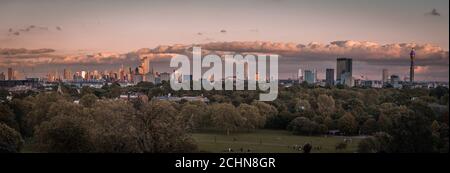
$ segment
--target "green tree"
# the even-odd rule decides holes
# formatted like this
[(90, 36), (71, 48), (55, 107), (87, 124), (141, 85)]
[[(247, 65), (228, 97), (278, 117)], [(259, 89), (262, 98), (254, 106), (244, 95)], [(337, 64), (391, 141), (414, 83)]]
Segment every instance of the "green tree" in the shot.
[(358, 152), (361, 153), (380, 153), (387, 152), (388, 150), (388, 148), (392, 141), (392, 137), (388, 134), (383, 132), (379, 132), (375, 134), (374, 135), (374, 136), (369, 137), (362, 140), (358, 143)]
[(434, 150), (433, 143), (431, 127), (431, 123), (427, 117), (423, 116), (417, 114), (413, 111), (404, 106), (400, 106), (398, 109), (398, 114), (393, 117), (393, 122), (391, 130), (387, 132), (393, 137), (393, 141), (389, 147), (390, 152), (410, 153), (431, 152)]
[(39, 126), (42, 122), (51, 120), (53, 114), (47, 114), (50, 109), (50, 108), (54, 103), (59, 104), (62, 102), (65, 102), (65, 99), (60, 95), (55, 92), (51, 92), (53, 93), (41, 93), (37, 95), (34, 97), (30, 98), (31, 105), (31, 111), (27, 114), (26, 118), (26, 122), (33, 131), (35, 127)]
[(369, 135), (378, 131), (377, 123), (375, 119), (371, 118), (367, 120), (363, 125), (361, 129), (362, 133), (365, 134), (369, 134)]
[(3, 123), (9, 126), (18, 131), (20, 131), (18, 122), (16, 120), (15, 114), (13, 112), (9, 107), (9, 106), (2, 104), (0, 104), (0, 123)]
[(298, 117), (291, 121), (288, 126), (288, 130), (292, 131), (294, 133), (292, 134), (301, 135), (314, 135), (322, 133), (324, 129), (321, 128), (320, 125), (313, 121), (312, 121), (305, 117)]
[(138, 132), (136, 128), (136, 111), (131, 103), (121, 100), (102, 100), (96, 102), (89, 111), (91, 123), (89, 127), (89, 131), (93, 148), (93, 152), (99, 152), (103, 153), (106, 152), (121, 153), (126, 152), (131, 153), (140, 152), (136, 138)]
[(20, 134), (16, 131), (5, 124), (4, 123), (0, 123), (0, 153), (15, 153), (20, 152), (21, 149), (24, 143)]
[(90, 152), (92, 149), (92, 145), (90, 139), (89, 131), (89, 127), (86, 120), (82, 118), (74, 116), (57, 116), (48, 121), (44, 122), (37, 127), (35, 134), (38, 150), (42, 152), (59, 153), (69, 153)]

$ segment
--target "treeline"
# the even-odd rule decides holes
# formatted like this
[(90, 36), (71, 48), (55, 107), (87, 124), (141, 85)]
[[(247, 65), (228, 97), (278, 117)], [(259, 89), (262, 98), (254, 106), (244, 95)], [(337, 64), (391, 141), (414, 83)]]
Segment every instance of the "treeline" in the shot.
[(74, 103), (71, 99), (54, 92), (50, 93), (43, 93), (22, 99), (15, 99), (7, 105), (1, 104), (0, 152), (20, 152), (23, 147), (24, 139), (30, 144), (27, 150), (35, 152), (62, 152), (66, 153), (77, 152), (115, 152), (140, 153), (195, 152), (197, 148), (195, 143), (186, 132), (185, 122), (179, 116), (179, 112), (171, 102), (156, 102), (142, 103), (138, 108), (126, 101), (120, 100), (97, 99), (96, 95), (88, 94), (83, 96), (79, 104)]
[[(67, 136), (68, 129), (77, 130), (87, 145), (83, 152), (189, 152), (196, 150), (195, 143), (188, 135), (188, 131), (211, 130), (219, 130), (225, 134), (236, 132), (249, 132), (258, 128), (277, 129), (286, 129), (297, 135), (324, 135), (331, 131), (341, 135), (366, 135), (371, 136), (361, 142), (359, 148), (359, 152), (448, 152), (448, 89), (441, 87), (434, 89), (374, 89), (352, 88), (318, 88), (302, 84), (280, 89), (278, 99), (273, 102), (258, 102), (259, 91), (172, 91), (167, 83), (155, 86), (149, 83), (141, 83), (133, 87), (121, 88), (117, 85), (106, 86), (100, 89), (84, 88), (79, 92), (68, 86), (63, 86), (63, 94), (50, 93), (18, 97), (12, 101), (2, 105), (0, 122), (6, 124), (9, 138), (21, 137), (30, 140), (38, 150), (44, 152), (67, 152), (62, 150), (54, 150), (60, 146), (66, 146), (70, 143), (54, 142), (48, 138), (61, 139), (58, 135)], [(130, 92), (146, 93), (148, 98), (170, 94), (177, 96), (202, 95), (210, 99), (209, 103), (180, 101), (180, 103), (135, 100), (130, 102), (115, 99), (122, 93)], [(72, 100), (80, 100), (80, 104), (74, 104)], [(157, 145), (163, 143), (167, 145), (161, 146)], [(63, 127), (68, 124), (72, 127)], [(164, 139), (168, 141), (156, 141)]]

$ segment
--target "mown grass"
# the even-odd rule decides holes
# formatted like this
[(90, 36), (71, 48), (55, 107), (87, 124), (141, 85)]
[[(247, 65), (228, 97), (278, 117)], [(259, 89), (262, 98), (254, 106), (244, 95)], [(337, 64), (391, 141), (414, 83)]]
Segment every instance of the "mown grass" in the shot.
[[(313, 145), (312, 153), (353, 153), (357, 151), (357, 146), (362, 137), (325, 136), (300, 136), (294, 135), (287, 131), (281, 130), (257, 130), (257, 131), (246, 133), (233, 133), (228, 136), (224, 133), (211, 131), (198, 132), (192, 133), (192, 136), (196, 141), (200, 151), (204, 152), (221, 153), (228, 152), (228, 148), (231, 148), (235, 152), (240, 153), (240, 152), (265, 153), (301, 153), (301, 151), (294, 149), (294, 145), (301, 146), (307, 142)], [(336, 150), (336, 144), (343, 142), (345, 138), (350, 139), (347, 143), (347, 148), (340, 150)]]

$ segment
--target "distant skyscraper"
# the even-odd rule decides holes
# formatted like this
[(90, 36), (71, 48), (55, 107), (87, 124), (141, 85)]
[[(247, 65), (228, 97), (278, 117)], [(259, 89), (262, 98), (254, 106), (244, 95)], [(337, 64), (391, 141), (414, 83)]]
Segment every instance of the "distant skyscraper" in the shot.
[(14, 78), (14, 72), (12, 68), (8, 68), (8, 80), (14, 80), (15, 76)]
[(337, 61), (337, 65), (336, 80), (339, 81), (340, 84), (343, 84), (349, 86), (353, 86), (352, 71), (352, 59), (350, 58), (338, 58)]
[(391, 75), (390, 80), (390, 84), (395, 88), (401, 88), (401, 85), (399, 84), (400, 80), (400, 77), (397, 75)]
[(298, 72), (298, 79), (299, 83), (302, 83), (304, 80), (303, 72), (302, 69), (299, 69)]
[(72, 80), (73, 76), (72, 77), (72, 72), (70, 70), (66, 69), (64, 69), (63, 72), (63, 79), (66, 80)]
[(326, 84), (329, 85), (334, 85), (334, 69), (326, 69)]
[(389, 81), (389, 74), (388, 69), (382, 69), (382, 82), (384, 83), (388, 83)]
[(316, 81), (316, 75), (314, 70), (305, 70), (304, 73), (304, 77), (305, 81), (309, 84), (314, 84)]
[(86, 71), (81, 71), (81, 78), (83, 79), (87, 79), (88, 75)]
[(153, 73), (153, 69), (150, 63), (150, 58), (147, 57), (143, 57), (141, 64), (142, 63), (141, 65), (143, 69), (143, 74), (152, 73)]
[(5, 78), (6, 78), (4, 73), (2, 71), (0, 74), (0, 80), (5, 80)]
[(415, 82), (414, 81), (414, 67), (415, 53), (415, 49), (413, 48), (410, 53), (410, 78), (409, 78), (411, 83)]

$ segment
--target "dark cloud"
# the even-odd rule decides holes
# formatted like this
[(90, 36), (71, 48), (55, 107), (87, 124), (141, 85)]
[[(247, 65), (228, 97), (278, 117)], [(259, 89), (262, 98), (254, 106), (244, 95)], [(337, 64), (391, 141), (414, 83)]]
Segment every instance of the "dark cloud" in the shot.
[(62, 31), (62, 28), (59, 26), (54, 27), (57, 29), (55, 30)]
[(132, 53), (122, 54), (106, 52), (91, 54), (67, 55), (63, 55), (51, 54), (55, 50), (49, 49), (38, 49), (34, 50), (20, 49), (1, 49), (0, 60), (0, 67), (34, 67), (38, 66), (41, 67), (46, 67), (58, 65), (105, 65), (103, 66), (126, 64), (139, 62), (139, 58), (136, 53)]
[(0, 47), (0, 55), (13, 55), (30, 54), (37, 54), (52, 53), (56, 51), (52, 49), (43, 48), (45, 49), (30, 49), (32, 50), (22, 48), (20, 49), (1, 49)]
[(219, 31), (221, 32), (219, 33), (224, 33), (224, 34), (228, 32), (224, 29), (223, 29)]
[[(29, 26), (27, 26), (23, 28), (13, 29), (14, 28), (9, 28), (8, 33), (9, 36), (18, 36), (22, 34), (34, 31), (49, 31), (49, 28), (45, 26), (27, 25)], [(60, 31), (61, 29), (59, 26), (59, 30), (57, 26), (57, 28), (55, 28)]]
[(441, 16), (441, 14), (435, 9), (434, 9), (430, 12), (425, 14), (425, 15), (436, 16)]

